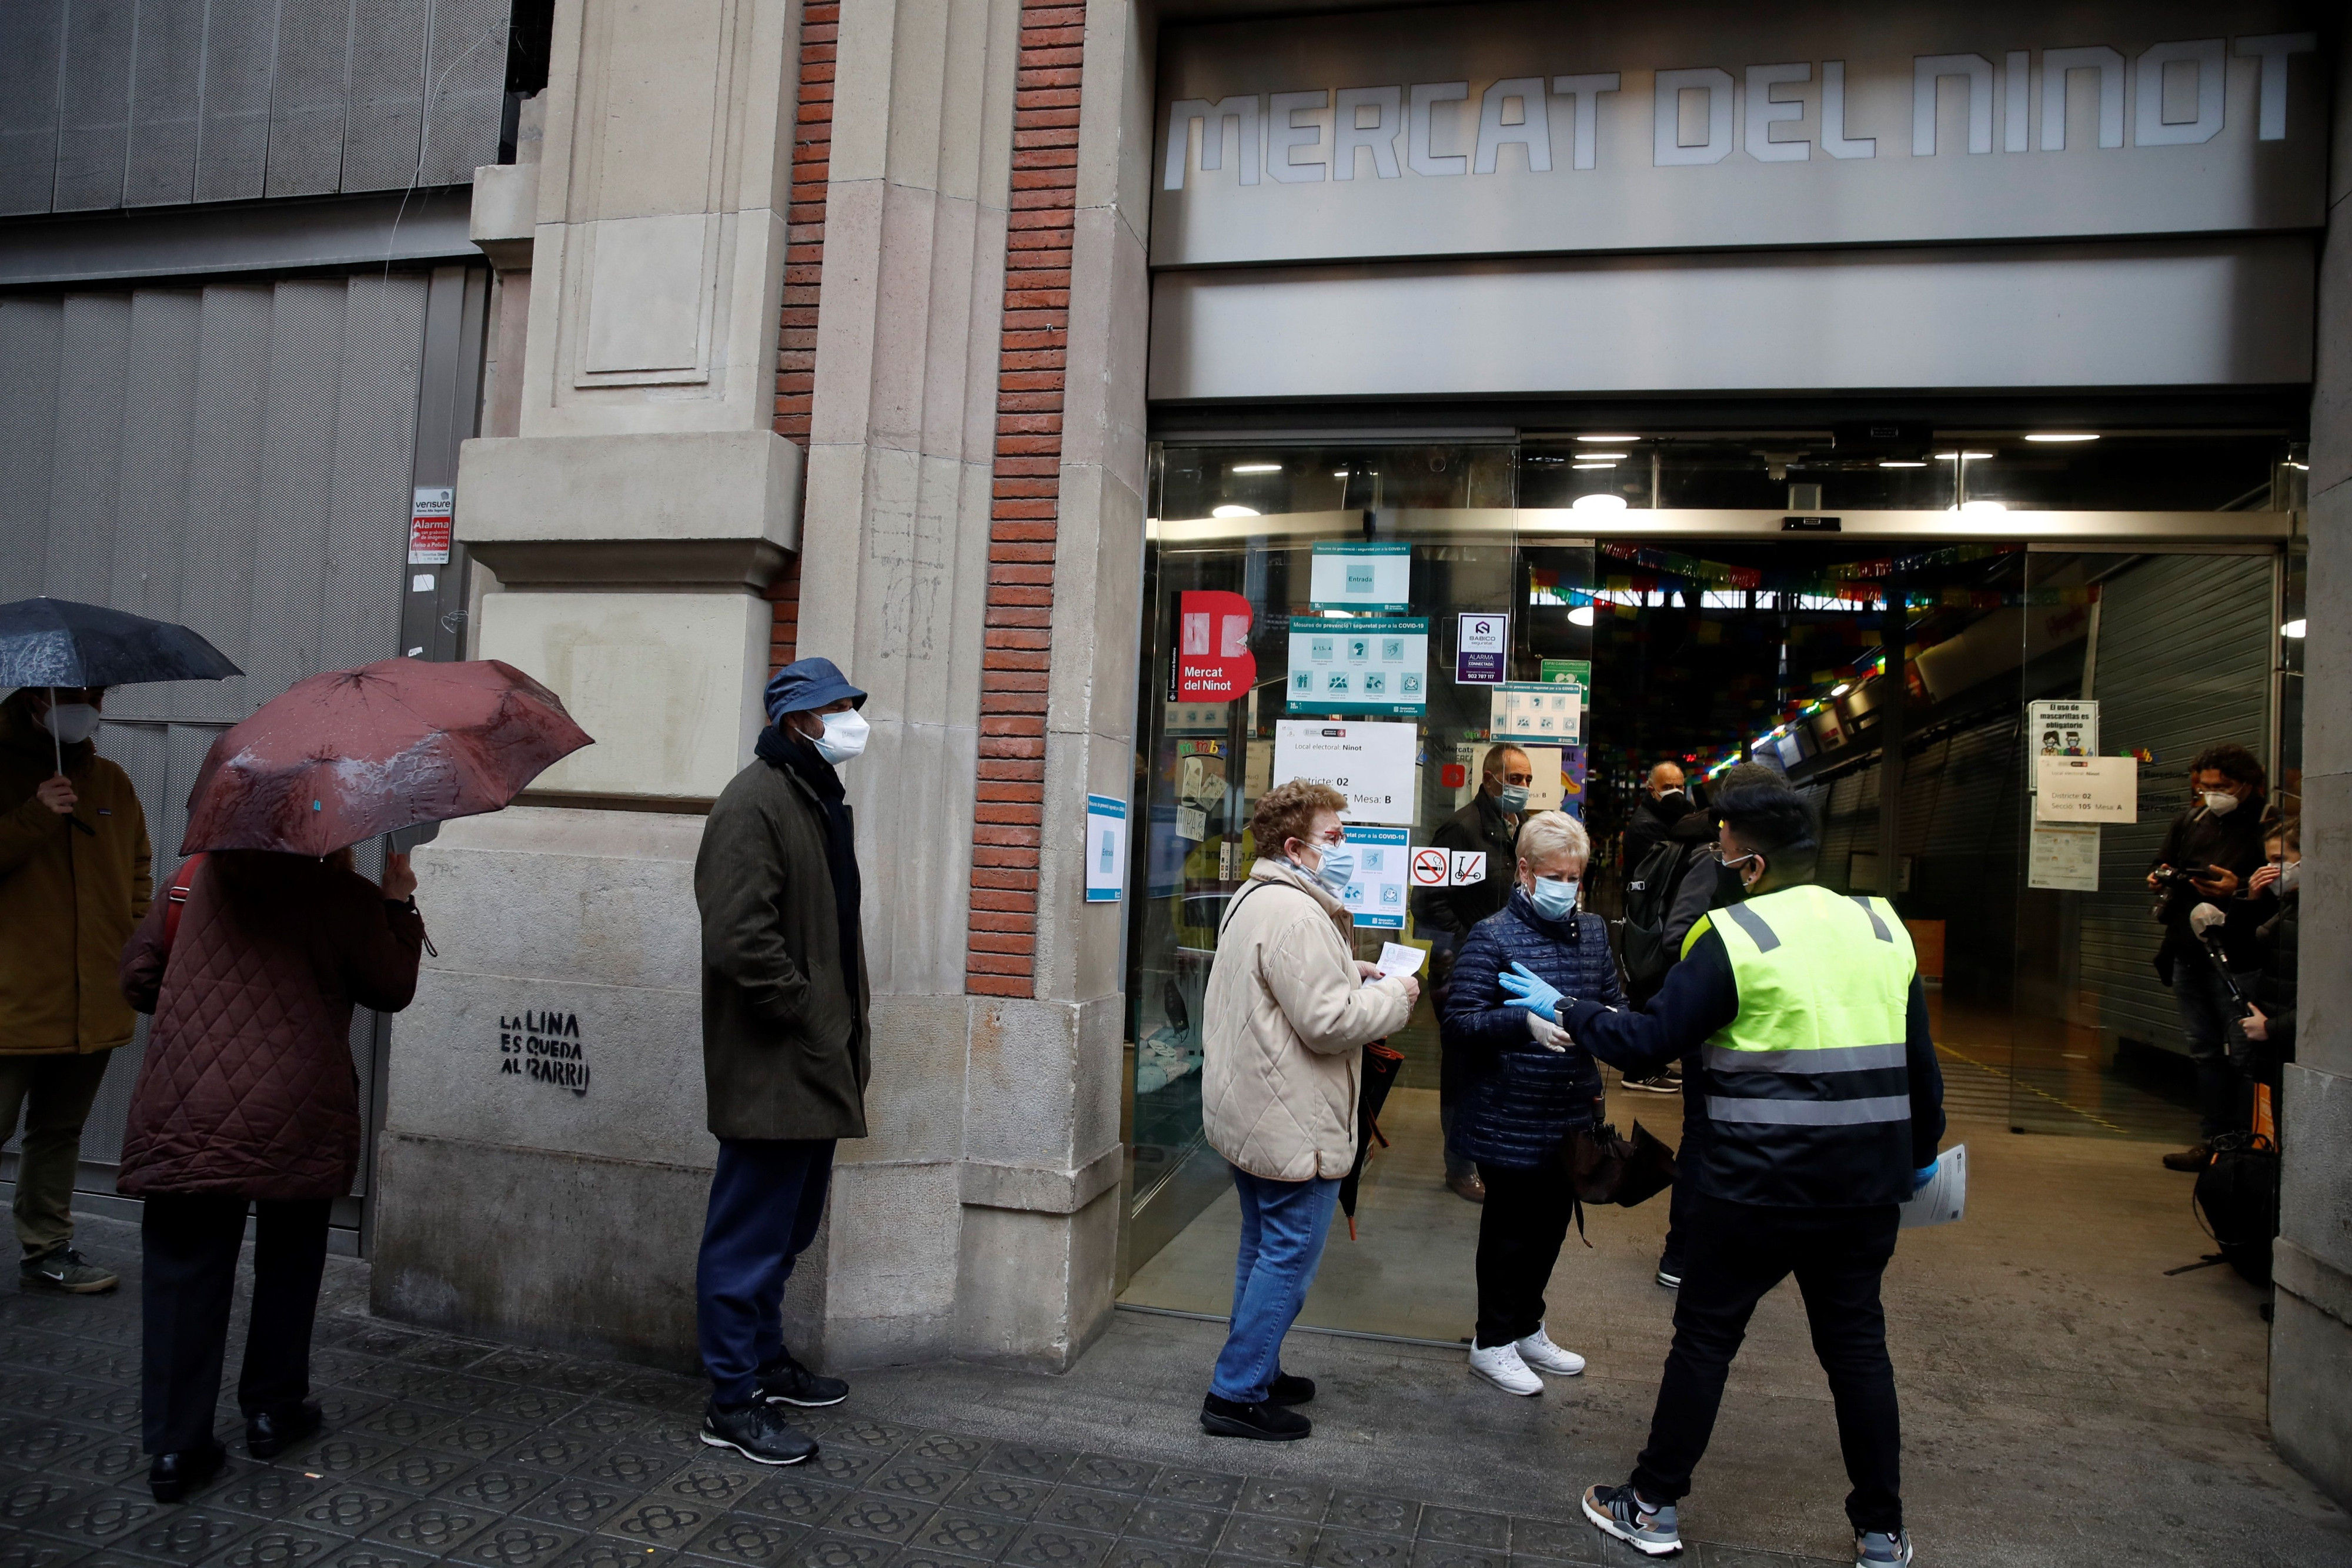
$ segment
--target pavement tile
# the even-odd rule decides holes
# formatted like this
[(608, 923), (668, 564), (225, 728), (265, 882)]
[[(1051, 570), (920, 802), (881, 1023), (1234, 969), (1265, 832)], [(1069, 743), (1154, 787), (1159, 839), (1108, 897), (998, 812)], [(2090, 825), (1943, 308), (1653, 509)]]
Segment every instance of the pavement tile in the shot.
[(1131, 1495), (1066, 1485), (1057, 1489), (1033, 1515), (1037, 1523), (1116, 1535), (1121, 1532), (1141, 1500)]
[(475, 1375), (513, 1383), (536, 1383), (564, 1362), (565, 1358), (554, 1353), (517, 1346), (500, 1346), (474, 1364), (470, 1369)]
[(320, 1478), (325, 1482), (318, 1490), (281, 1511), (278, 1516), (290, 1523), (356, 1536), (365, 1533), (378, 1523), (415, 1503), (413, 1497), (361, 1483), (345, 1477)]
[(116, 1391), (97, 1381), (51, 1373), (25, 1380), (9, 1391), (8, 1408), (18, 1419), (38, 1416), (59, 1416), (94, 1398), (111, 1395)]
[(68, 1458), (58, 1468), (67, 1473), (108, 1485), (123, 1483), (125, 1477), (142, 1476), (149, 1461), (135, 1436), (116, 1438), (88, 1446)]
[(675, 1456), (648, 1452), (634, 1448), (619, 1448), (592, 1453), (588, 1458), (572, 1467), (572, 1473), (583, 1479), (608, 1483), (635, 1491), (647, 1491), (683, 1467), (684, 1460)]
[(19, 1534), (0, 1542), (0, 1568), (65, 1568), (90, 1554), (87, 1545), (47, 1537)]
[(852, 1448), (836, 1448), (826, 1444), (805, 1466), (812, 1471), (836, 1484), (847, 1487), (857, 1486), (888, 1461), (888, 1452)]
[(142, 1398), (135, 1389), (106, 1393), (73, 1406), (67, 1414), (68, 1419), (83, 1425), (105, 1427), (117, 1432), (137, 1430), (141, 1422)]
[(685, 1500), (722, 1509), (739, 1506), (738, 1500), (755, 1490), (771, 1471), (750, 1465), (727, 1465), (705, 1460), (691, 1462), (665, 1479), (656, 1490)]
[(1311, 1560), (1319, 1529), (1318, 1523), (1238, 1513), (1231, 1516), (1216, 1547), (1223, 1555), (1238, 1555), (1262, 1562), (1297, 1568)]
[(529, 1434), (528, 1428), (518, 1423), (467, 1415), (427, 1435), (420, 1446), (436, 1448), (478, 1459), (487, 1458)]
[(699, 1559), (736, 1564), (771, 1565), (783, 1562), (796, 1544), (808, 1533), (808, 1527), (762, 1516), (737, 1512), (722, 1515), (689, 1542), (687, 1548), (688, 1563)]
[(264, 1529), (265, 1521), (194, 1503), (170, 1507), (110, 1542), (116, 1549), (163, 1563), (195, 1564)]
[(617, 1441), (650, 1424), (649, 1413), (640, 1408), (605, 1402), (593, 1401), (550, 1423), (550, 1429), (585, 1437), (600, 1443)]
[(497, 1463), (478, 1466), (438, 1490), (435, 1495), (446, 1500), (508, 1514), (523, 1508), (529, 1501), (563, 1479), (558, 1474)]
[[(1846, 1568), (1839, 1560), (1785, 1553), (1751, 1548), (1706, 1543), (1699, 1548), (1700, 1568)], [(1595, 1554), (1591, 1560), (1595, 1564), (1612, 1561)]]
[(631, 1433), (629, 1441), (640, 1447), (666, 1451), (683, 1458), (709, 1460), (719, 1451), (701, 1441), (699, 1412), (692, 1416), (675, 1412), (655, 1412)]
[(932, 1461), (958, 1469), (968, 1470), (976, 1467), (991, 1449), (991, 1445), (984, 1439), (941, 1432), (926, 1433), (909, 1443), (903, 1452), (905, 1457), (920, 1461)]
[(1143, 1492), (1148, 1490), (1158, 1472), (1158, 1467), (1143, 1461), (1124, 1459), (1098, 1454), (1082, 1454), (1063, 1478), (1069, 1482), (1108, 1490)]
[(1195, 1507), (1167, 1500), (1144, 1501), (1127, 1527), (1129, 1534), (1177, 1547), (1207, 1549), (1213, 1546), (1228, 1518), (1223, 1511)]
[(967, 1558), (919, 1546), (911, 1546), (902, 1550), (893, 1563), (892, 1568), (988, 1568), (984, 1560)]
[(647, 1547), (676, 1552), (723, 1511), (706, 1506), (692, 1505), (676, 1498), (651, 1496), (639, 1499), (598, 1525), (599, 1532)]
[(1241, 1490), (1232, 1506), (1239, 1512), (1275, 1516), (1307, 1521), (1320, 1521), (1327, 1511), (1332, 1495), (1330, 1487), (1310, 1482), (1252, 1479)]
[[(581, 1396), (530, 1385), (518, 1385), (510, 1387), (492, 1387), (491, 1396), (479, 1406), (478, 1413), (536, 1427), (554, 1419), (586, 1403)], [(477, 1384), (484, 1380), (471, 1377)]]
[(1076, 1454), (1021, 1443), (1000, 1443), (992, 1448), (979, 1464), (978, 1469), (1031, 1480), (1057, 1481), (1076, 1459)]
[(499, 1347), (492, 1343), (432, 1335), (396, 1353), (399, 1359), (445, 1370), (467, 1368), (487, 1357)]
[(93, 1488), (61, 1491), (57, 1501), (21, 1521), (23, 1528), (91, 1547), (113, 1542), (157, 1517), (164, 1508), (142, 1490)]
[(1409, 1568), (1414, 1542), (1402, 1536), (1325, 1527), (1318, 1539), (1311, 1561), (1319, 1568)]
[(578, 1530), (593, 1531), (626, 1507), (643, 1500), (636, 1490), (572, 1476), (559, 1478), (520, 1510), (520, 1515)]
[(1014, 1568), (1099, 1568), (1115, 1542), (1113, 1537), (1042, 1524), (1032, 1524), (1024, 1530), (1000, 1560)]
[(1422, 1503), (1412, 1500), (1341, 1490), (1334, 1492), (1324, 1516), (1326, 1523), (1352, 1531), (1364, 1531), (1413, 1536), (1417, 1531)]
[(1148, 1488), (1150, 1496), (1219, 1510), (1232, 1509), (1244, 1490), (1244, 1477), (1232, 1474), (1171, 1469), (1162, 1470)]
[(1118, 1541), (1101, 1568), (1204, 1568), (1208, 1561), (1207, 1552), (1129, 1537)]
[(898, 1549), (889, 1542), (871, 1538), (822, 1531), (803, 1538), (791, 1552), (785, 1561), (786, 1568), (882, 1568), (895, 1557)]
[(799, 1472), (774, 1477), (749, 1493), (738, 1506), (740, 1511), (811, 1525), (822, 1520), (849, 1494), (847, 1490)]
[(500, 1452), (492, 1462), (508, 1462), (548, 1471), (568, 1471), (588, 1458), (599, 1446), (591, 1438), (577, 1434), (549, 1429), (532, 1433)]
[(326, 1531), (295, 1527), (277, 1520), (265, 1520), (254, 1530), (206, 1559), (202, 1568), (311, 1568), (351, 1544), (347, 1538)]
[(562, 1392), (592, 1398), (605, 1396), (605, 1392), (628, 1377), (631, 1369), (623, 1364), (570, 1360), (562, 1360), (533, 1375), (532, 1381)]
[(949, 1507), (982, 1511), (1011, 1518), (1028, 1520), (1055, 1488), (1048, 1480), (981, 1472), (963, 1482), (945, 1500)]
[(420, 1448), (398, 1449), (382, 1461), (351, 1473), (369, 1484), (423, 1496), (436, 1491), (474, 1468), (467, 1458), (444, 1451)]
[[(357, 1427), (372, 1416), (395, 1406), (383, 1396), (342, 1386), (316, 1386), (313, 1391), (313, 1400), (320, 1405), (323, 1431)], [(226, 1413), (226, 1419), (241, 1428), (243, 1417), (232, 1408)], [(446, 1419), (438, 1412), (433, 1412), (434, 1420)], [(383, 1435), (397, 1436), (396, 1432), (385, 1428)], [(314, 1383), (324, 1383), (324, 1379), (314, 1379)]]
[(397, 1356), (404, 1349), (428, 1342), (429, 1336), (370, 1320), (359, 1320), (346, 1323), (335, 1342), (342, 1348), (372, 1357), (385, 1358)]
[(425, 1568), (434, 1560), (425, 1553), (398, 1549), (373, 1540), (351, 1543), (324, 1561), (319, 1568)]
[(1507, 1568), (1507, 1555), (1502, 1551), (1434, 1540), (1423, 1539), (1415, 1545), (1411, 1568)]
[(232, 1472), (200, 1492), (201, 1500), (238, 1512), (267, 1519), (277, 1518), (331, 1484), (324, 1478), (312, 1479), (301, 1472), (275, 1466), (232, 1467)]
[(864, 1490), (887, 1495), (935, 1503), (946, 1497), (969, 1476), (969, 1471), (901, 1454), (869, 1475), (863, 1483)]
[(837, 1416), (827, 1420), (825, 1432), (829, 1441), (885, 1454), (895, 1453), (921, 1435), (920, 1429), (890, 1422)]
[(457, 1418), (447, 1412), (423, 1406), (386, 1401), (352, 1419), (331, 1423), (333, 1427), (387, 1438), (397, 1444), (414, 1446), (449, 1425)]
[(1616, 1562), (1622, 1547), (1584, 1520), (1557, 1521), (1516, 1518), (1511, 1522), (1511, 1552), (1514, 1563), (1540, 1561), (1578, 1564)]
[(1420, 1531), (1421, 1539), (1501, 1551), (1507, 1548), (1509, 1539), (1509, 1521), (1505, 1515), (1432, 1506), (1423, 1511)]
[(360, 1476), (407, 1451), (406, 1447), (390, 1438), (363, 1431), (327, 1431), (284, 1455), (280, 1462), (307, 1472), (338, 1476)]
[(546, 1568), (669, 1568), (678, 1561), (674, 1553), (599, 1535), (591, 1535), (558, 1555)]
[(682, 1401), (705, 1397), (706, 1385), (702, 1380), (648, 1369), (640, 1369), (625, 1376), (608, 1389), (600, 1391), (602, 1396), (627, 1404), (669, 1408)]
[(1002, 1554), (1024, 1527), (1020, 1521), (950, 1507), (938, 1510), (911, 1538), (909, 1548), (926, 1552), (993, 1560)]
[(51, 1465), (103, 1440), (103, 1435), (95, 1430), (48, 1419), (25, 1420), (0, 1431), (0, 1462), (33, 1469)]
[(583, 1532), (550, 1524), (544, 1521), (509, 1517), (499, 1520), (468, 1539), (464, 1546), (447, 1555), (450, 1562), (478, 1564), (482, 1568), (541, 1568), (585, 1538)]
[(499, 1516), (492, 1511), (458, 1505), (430, 1497), (415, 1501), (370, 1528), (367, 1537), (404, 1549), (446, 1555), (454, 1552), (474, 1536), (497, 1521)]
[(895, 1542), (908, 1542), (934, 1511), (931, 1504), (886, 1497), (872, 1493), (856, 1492), (842, 1500), (823, 1522), (826, 1531), (866, 1536)]

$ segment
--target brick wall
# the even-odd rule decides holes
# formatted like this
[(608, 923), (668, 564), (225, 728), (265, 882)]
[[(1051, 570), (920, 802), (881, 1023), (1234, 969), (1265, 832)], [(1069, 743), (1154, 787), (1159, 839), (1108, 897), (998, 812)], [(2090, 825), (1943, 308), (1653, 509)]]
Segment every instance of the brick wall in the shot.
[(1020, 997), (1033, 996), (1055, 549), (1085, 7), (1060, 0), (1023, 0), (1006, 274), (1002, 329), (967, 974), (969, 992)]
[[(804, 447), (809, 439), (822, 270), (839, 8), (838, 0), (808, 0), (803, 13), (795, 133), (787, 215), (787, 244), (773, 428)], [(800, 560), (796, 552), (764, 594), (775, 606), (771, 643), (772, 671), (796, 658)]]

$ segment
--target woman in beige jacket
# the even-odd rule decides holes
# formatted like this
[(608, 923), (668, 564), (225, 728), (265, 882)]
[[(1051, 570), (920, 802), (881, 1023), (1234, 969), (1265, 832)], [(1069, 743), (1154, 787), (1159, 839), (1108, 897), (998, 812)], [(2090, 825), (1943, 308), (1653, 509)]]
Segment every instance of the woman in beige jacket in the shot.
[(1232, 1166), (1243, 1215), (1232, 1322), (1203, 1406), (1202, 1425), (1213, 1435), (1285, 1441), (1308, 1436), (1312, 1423), (1289, 1407), (1313, 1398), (1312, 1380), (1280, 1372), (1280, 1347), (1314, 1280), (1339, 1185), (1354, 1161), (1361, 1047), (1405, 1024), (1420, 991), (1411, 977), (1378, 977), (1375, 967), (1354, 959), (1349, 938), (1352, 920), (1339, 902), (1355, 868), (1339, 816), (1346, 799), (1328, 786), (1295, 780), (1268, 791), (1255, 805), (1251, 830), (1262, 856), (1224, 915), (1205, 998), (1202, 1116), (1206, 1139)]

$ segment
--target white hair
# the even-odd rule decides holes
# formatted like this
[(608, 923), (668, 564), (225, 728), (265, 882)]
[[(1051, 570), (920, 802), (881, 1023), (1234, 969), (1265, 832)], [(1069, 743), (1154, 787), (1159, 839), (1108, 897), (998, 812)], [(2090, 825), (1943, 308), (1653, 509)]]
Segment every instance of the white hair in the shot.
[(1544, 810), (1528, 815), (1520, 828), (1517, 842), (1517, 856), (1532, 863), (1562, 851), (1580, 860), (1590, 860), (1590, 840), (1583, 824), (1575, 818), (1559, 810)]

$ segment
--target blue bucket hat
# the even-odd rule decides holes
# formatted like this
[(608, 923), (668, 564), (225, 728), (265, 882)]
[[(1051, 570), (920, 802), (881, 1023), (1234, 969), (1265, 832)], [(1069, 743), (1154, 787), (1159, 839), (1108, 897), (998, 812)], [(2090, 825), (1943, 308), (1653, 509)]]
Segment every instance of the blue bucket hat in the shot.
[(789, 664), (772, 676), (764, 690), (765, 709), (772, 722), (785, 714), (821, 708), (845, 697), (851, 699), (855, 707), (862, 708), (868, 694), (850, 685), (831, 659), (814, 656)]

